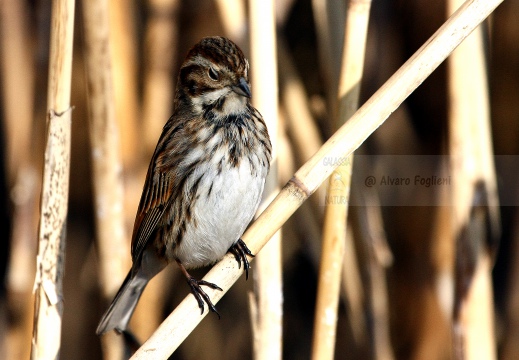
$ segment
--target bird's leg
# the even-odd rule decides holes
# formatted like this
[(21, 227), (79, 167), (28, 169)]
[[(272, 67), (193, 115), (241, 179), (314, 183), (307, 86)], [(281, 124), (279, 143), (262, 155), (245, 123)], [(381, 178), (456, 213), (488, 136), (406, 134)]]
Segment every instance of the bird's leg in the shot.
[(191, 276), (187, 271), (183, 264), (178, 260), (176, 260), (181, 270), (187, 279), (188, 284), (191, 289), (191, 291), (198, 303), (198, 305), (201, 310), (201, 314), (203, 314), (204, 308), (204, 301), (206, 302), (209, 308), (212, 312), (216, 313), (220, 320), (220, 315), (216, 309), (210, 298), (205, 291), (201, 288), (201, 285), (207, 286), (213, 289), (223, 291), (220, 287), (213, 283), (208, 282), (203, 280), (198, 280)]
[(250, 265), (248, 260), (247, 255), (254, 257), (255, 256), (250, 250), (242, 239), (240, 239), (230, 247), (228, 251), (233, 254), (238, 264), (240, 269), (242, 261), (243, 262), (246, 275), (246, 279), (248, 279), (248, 270), (250, 269)]

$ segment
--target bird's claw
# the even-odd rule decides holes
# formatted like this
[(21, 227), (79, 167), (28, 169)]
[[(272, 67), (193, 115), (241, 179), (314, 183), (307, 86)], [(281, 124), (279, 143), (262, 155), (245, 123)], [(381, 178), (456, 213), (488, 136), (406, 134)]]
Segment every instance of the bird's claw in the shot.
[(219, 286), (213, 283), (208, 282), (204, 280), (198, 280), (190, 276), (187, 281), (191, 289), (191, 291), (198, 303), (198, 305), (201, 310), (202, 315), (204, 311), (204, 300), (208, 306), (211, 311), (217, 314), (217, 315), (220, 320), (220, 315), (212, 302), (210, 298), (207, 294), (201, 287), (202, 285), (207, 286), (213, 289), (223, 291)]
[(248, 271), (250, 268), (250, 264), (248, 260), (247, 256), (255, 257), (242, 239), (239, 239), (236, 243), (231, 246), (228, 251), (233, 254), (238, 264), (240, 269), (242, 261), (243, 262), (246, 275), (246, 279), (248, 279)]

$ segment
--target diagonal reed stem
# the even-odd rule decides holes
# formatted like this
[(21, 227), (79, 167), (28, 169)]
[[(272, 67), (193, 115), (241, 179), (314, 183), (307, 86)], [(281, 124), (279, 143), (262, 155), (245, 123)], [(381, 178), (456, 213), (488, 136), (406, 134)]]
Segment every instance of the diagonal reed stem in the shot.
[[(311, 159), (301, 167), (268, 207), (249, 228), (243, 237), (253, 253), (258, 253), (271, 237), (316, 189), (336, 168), (323, 160), (327, 157), (343, 158), (349, 155), (363, 143), (389, 116), (448, 56), (503, 0), (468, 0), (449, 19), (335, 134), (331, 137)], [(157, 330), (134, 355), (131, 359), (166, 359), (184, 340), (207, 314), (207, 310), (200, 316), (196, 315), (199, 310), (196, 300), (191, 296), (187, 296)], [(204, 280), (218, 284), (224, 291), (206, 290), (215, 304), (242, 274), (243, 269), (239, 269), (232, 255), (227, 255), (209, 271)]]

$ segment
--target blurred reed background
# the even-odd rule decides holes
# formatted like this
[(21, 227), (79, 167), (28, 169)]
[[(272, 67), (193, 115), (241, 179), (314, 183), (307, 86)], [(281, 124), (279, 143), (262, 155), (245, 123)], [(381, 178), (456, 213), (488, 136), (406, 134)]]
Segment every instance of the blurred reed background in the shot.
[[(391, 359), (519, 359), (519, 229), (518, 225), (519, 83), (519, 1), (509, 0), (499, 6), (483, 27), (473, 44), (439, 67), (357, 151), (351, 178), (351, 207), (341, 229), (340, 269), (336, 284), (339, 296), (336, 329), (327, 353), (319, 348), (315, 313), (325, 213), (326, 182), (282, 227), (282, 339), (282, 359)], [(86, 1), (76, 3), (71, 95), (72, 133), (61, 352), (62, 359), (118, 359), (119, 338), (109, 336), (101, 341), (94, 333), (98, 321), (130, 266), (130, 234), (148, 163), (162, 127), (171, 113), (177, 70), (188, 49), (203, 36), (225, 35), (240, 45), (255, 67), (249, 28), (253, 0), (210, 0)], [(30, 357), (34, 304), (33, 298), (45, 140), (51, 16), (51, 1), (0, 0), (1, 125), (0, 188), (0, 358), (21, 360)], [(347, 112), (339, 110), (344, 68), (343, 51), (348, 1), (302, 0), (278, 0), (274, 2), (277, 47), (274, 51), (278, 69), (277, 177), (281, 188), (298, 168), (311, 157), (343, 121), (340, 114), (351, 114), (358, 102), (354, 98)], [(361, 106), (441, 25), (460, 3), (452, 1), (372, 1), (350, 1), (369, 14), (363, 76), (355, 89)], [(170, 358), (175, 359), (252, 359), (254, 350), (248, 295), (255, 285), (241, 277), (217, 305), (223, 319), (208, 315)], [(145, 341), (189, 291), (173, 265), (150, 283), (131, 322), (138, 339)], [(427, 173), (451, 175), (453, 186), (425, 192), (416, 187), (394, 187), (384, 194), (365, 186), (365, 177), (376, 174), (421, 174), (425, 166)], [(108, 224), (101, 224), (103, 204), (93, 196), (104, 192), (112, 206)], [(433, 161), (419, 161), (415, 170), (403, 155), (432, 156)], [(108, 63), (109, 71), (94, 75), (98, 64)], [(106, 162), (95, 157), (97, 148), (113, 160)], [(274, 110), (258, 108), (264, 115)], [(102, 52), (108, 42), (111, 53)], [(101, 53), (97, 63), (91, 57)]]

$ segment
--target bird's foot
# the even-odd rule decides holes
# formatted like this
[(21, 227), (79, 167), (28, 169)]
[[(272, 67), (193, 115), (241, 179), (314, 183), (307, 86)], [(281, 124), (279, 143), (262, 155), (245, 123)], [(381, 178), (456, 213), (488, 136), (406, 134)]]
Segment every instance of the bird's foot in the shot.
[(204, 300), (208, 306), (211, 311), (217, 314), (217, 315), (220, 320), (220, 315), (216, 309), (210, 298), (207, 294), (202, 288), (201, 285), (207, 286), (213, 289), (223, 291), (219, 286), (213, 283), (208, 282), (204, 280), (198, 280), (191, 276), (187, 271), (183, 264), (178, 260), (176, 260), (177, 263), (185, 276), (190, 287), (191, 291), (198, 303), (199, 309), (200, 307), (202, 315), (204, 311)]
[(247, 255), (253, 257), (255, 256), (250, 250), (242, 239), (240, 239), (230, 247), (228, 251), (229, 252), (234, 255), (235, 258), (238, 264), (241, 269), (241, 263), (243, 262), (246, 275), (246, 279), (248, 279), (248, 271), (250, 268), (250, 264), (248, 260)]
[(201, 310), (202, 315), (204, 311), (204, 300), (206, 304), (207, 302), (208, 307), (212, 312), (216, 313), (220, 320), (220, 315), (212, 302), (210, 298), (207, 294), (201, 287), (202, 285), (207, 286), (213, 289), (223, 291), (220, 287), (213, 283), (208, 282), (204, 280), (198, 280), (190, 276), (189, 275), (187, 281), (191, 289), (192, 294), (194, 295), (198, 303), (198, 305)]

